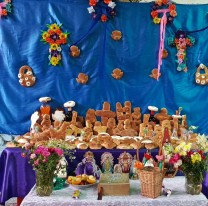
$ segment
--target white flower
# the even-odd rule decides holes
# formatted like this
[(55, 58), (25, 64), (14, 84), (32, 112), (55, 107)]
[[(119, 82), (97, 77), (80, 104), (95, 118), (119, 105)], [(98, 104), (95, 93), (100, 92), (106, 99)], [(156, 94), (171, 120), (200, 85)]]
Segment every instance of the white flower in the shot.
[(32, 80), (35, 81), (36, 79), (36, 77), (32, 77)]
[(200, 73), (196, 73), (196, 77), (199, 77), (200, 75)]
[(94, 10), (93, 6), (92, 6), (87, 8), (90, 14), (96, 11)]
[(116, 5), (114, 2), (110, 1), (108, 5), (108, 7), (112, 8), (113, 9)]
[(21, 78), (22, 76), (22, 74), (18, 74), (18, 78)]
[(27, 82), (28, 78), (28, 77), (26, 77), (25, 79)]
[(204, 65), (202, 64), (200, 64), (200, 66), (203, 70), (204, 69)]
[(29, 71), (28, 70), (27, 75), (32, 75), (32, 73), (33, 72)]
[(58, 46), (57, 51), (61, 52), (62, 50), (60, 46), (59, 48)]
[(19, 83), (23, 83), (23, 79), (21, 79), (20, 78)]
[(204, 85), (205, 84), (205, 80), (202, 80), (201, 83), (202, 84)]
[(30, 82), (26, 82), (26, 85), (29, 86), (32, 84)]
[(196, 83), (200, 83), (200, 80), (198, 79), (196, 79)]
[(197, 129), (197, 127), (195, 126), (191, 126), (193, 130)]

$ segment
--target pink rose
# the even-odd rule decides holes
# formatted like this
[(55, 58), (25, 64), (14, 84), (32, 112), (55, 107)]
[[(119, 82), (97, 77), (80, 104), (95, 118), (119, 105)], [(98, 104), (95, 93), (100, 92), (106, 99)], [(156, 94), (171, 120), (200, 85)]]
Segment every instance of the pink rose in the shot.
[(48, 160), (49, 159), (44, 159), (44, 163), (45, 161), (47, 164)]
[(55, 152), (55, 148), (49, 148), (49, 151), (50, 153), (54, 153)]
[(174, 157), (174, 161), (176, 162), (180, 159), (180, 155), (179, 154), (175, 154), (173, 155)]
[(63, 154), (63, 150), (62, 150), (58, 148), (54, 150), (56, 151), (55, 152), (61, 157)]
[(34, 161), (35, 166), (36, 165), (39, 165), (39, 161)]
[(30, 156), (31, 160), (32, 159), (36, 158), (36, 154), (32, 153)]
[(21, 156), (25, 158), (27, 156), (26, 153), (21, 153)]
[(169, 163), (170, 163), (174, 165), (174, 163), (175, 163), (177, 162), (173, 159), (175, 158), (170, 158)]
[(46, 157), (50, 156), (50, 152), (46, 151), (42, 151), (41, 154), (45, 157)]

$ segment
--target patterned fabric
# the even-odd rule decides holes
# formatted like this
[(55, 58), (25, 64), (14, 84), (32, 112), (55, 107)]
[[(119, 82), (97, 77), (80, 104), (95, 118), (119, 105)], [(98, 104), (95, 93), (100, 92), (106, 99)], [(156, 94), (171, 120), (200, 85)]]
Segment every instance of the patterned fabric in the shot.
[(97, 194), (97, 186), (93, 186), (84, 190), (80, 190), (81, 192), (80, 198), (78, 200), (74, 200), (72, 197), (73, 192), (77, 189), (69, 186), (62, 190), (57, 191), (53, 191), (50, 197), (38, 197), (35, 192), (34, 187), (30, 192), (24, 199), (21, 206), (42, 206), (40, 205), (47, 206), (47, 205), (54, 206), (58, 206), (56, 205), (63, 206), (93, 206), (97, 205), (102, 206), (115, 206), (119, 205), (128, 206), (163, 206), (167, 205), (176, 206), (198, 206), (196, 205), (204, 206), (208, 206), (208, 201), (203, 194), (193, 196), (186, 194), (184, 185), (185, 185), (185, 177), (176, 177), (172, 179), (170, 178), (164, 179), (164, 183), (165, 187), (172, 190), (172, 195), (168, 198), (164, 196), (161, 196), (155, 199), (146, 198), (141, 196), (141, 188), (139, 180), (130, 180), (130, 196), (103, 196), (102, 201), (97, 200), (98, 195)]

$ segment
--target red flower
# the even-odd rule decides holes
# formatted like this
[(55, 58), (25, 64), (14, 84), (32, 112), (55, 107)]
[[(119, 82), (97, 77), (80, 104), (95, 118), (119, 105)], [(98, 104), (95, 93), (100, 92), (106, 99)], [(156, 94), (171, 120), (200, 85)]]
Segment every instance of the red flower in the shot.
[(144, 154), (144, 157), (148, 160), (151, 158), (153, 157), (147, 154)]
[(193, 46), (192, 42), (191, 44), (190, 42), (189, 46)]
[(112, 1), (110, 0), (104, 0), (105, 3), (108, 4)]
[(49, 44), (51, 45), (55, 43), (54, 40), (50, 39)]
[(44, 40), (49, 43), (51, 39), (51, 38), (48, 37)]
[(158, 12), (154, 11), (152, 11), (151, 14), (152, 17), (154, 18), (158, 17)]
[(54, 153), (55, 152), (55, 148), (49, 148), (49, 151), (50, 153)]
[(106, 22), (108, 19), (106, 15), (104, 13), (101, 18), (102, 22)]
[(6, 9), (2, 9), (2, 16), (7, 16), (7, 10)]
[(25, 158), (27, 156), (26, 153), (21, 153), (21, 156)]
[(62, 32), (60, 29), (58, 29), (54, 32), (56, 32), (56, 34), (60, 35)]
[(89, 5), (92, 6), (96, 6), (97, 2), (96, 0), (90, 0)]
[(188, 48), (184, 46), (183, 46), (180, 48), (186, 50)]
[(186, 39), (186, 44), (190, 44), (190, 40), (188, 39)]
[(205, 157), (203, 156), (201, 156), (202, 160), (205, 160)]
[(167, 4), (167, 0), (162, 0), (162, 2), (165, 6)]
[(175, 39), (174, 43), (177, 44), (179, 44), (179, 40), (177, 39)]
[(60, 45), (62, 42), (62, 40), (58, 40), (60, 39), (56, 40), (55, 44), (56, 43), (58, 45)]
[(184, 55), (181, 55), (177, 58), (182, 59), (184, 60)]
[(66, 38), (65, 38), (61, 40), (62, 42), (62, 44), (66, 44), (67, 43)]
[(175, 11), (176, 10), (176, 6), (173, 4), (172, 3), (169, 7), (170, 12), (171, 11)]
[(187, 155), (190, 159), (191, 155), (195, 152), (192, 151), (189, 151), (188, 153), (187, 151)]
[(48, 32), (51, 36), (52, 34), (53, 36), (54, 32), (53, 30), (49, 30)]
[(182, 171), (181, 167), (178, 167), (179, 170)]

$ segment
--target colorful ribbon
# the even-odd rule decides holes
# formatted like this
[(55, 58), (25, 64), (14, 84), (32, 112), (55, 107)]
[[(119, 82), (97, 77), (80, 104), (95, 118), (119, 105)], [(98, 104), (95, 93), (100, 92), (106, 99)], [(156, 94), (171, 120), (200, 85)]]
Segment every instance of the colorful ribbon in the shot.
[(160, 27), (160, 46), (159, 51), (158, 66), (158, 73), (157, 80), (158, 82), (160, 72), (160, 68), (162, 64), (162, 53), (164, 48), (165, 34), (167, 19), (166, 13), (170, 12), (170, 10), (168, 9), (162, 9), (160, 10), (156, 10), (156, 12), (161, 13), (163, 13), (163, 16), (161, 20)]
[(6, 7), (7, 2), (6, 4), (6, 2), (2, 2), (1, 4), (0, 2), (0, 18), (1, 20), (2, 12), (2, 7)]

